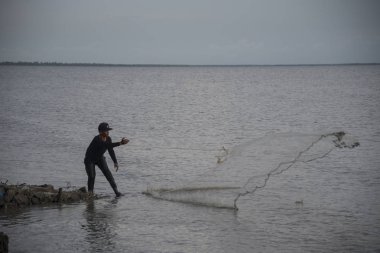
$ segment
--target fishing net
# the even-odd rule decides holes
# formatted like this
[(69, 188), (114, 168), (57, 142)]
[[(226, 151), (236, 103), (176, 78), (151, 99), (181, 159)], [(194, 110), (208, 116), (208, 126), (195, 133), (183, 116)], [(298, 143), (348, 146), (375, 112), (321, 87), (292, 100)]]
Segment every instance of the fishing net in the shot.
[(353, 148), (359, 145), (357, 141), (343, 132), (335, 132), (333, 133), (319, 135), (315, 134), (304, 134), (282, 133), (268, 134), (262, 137), (254, 139), (243, 144), (235, 147), (231, 151), (224, 150), (225, 154), (218, 157), (218, 165), (214, 168), (207, 169), (206, 172), (185, 183), (168, 187), (150, 187), (144, 193), (155, 198), (173, 201), (218, 207), (227, 208), (238, 209), (238, 202), (240, 197), (250, 194), (266, 186), (271, 178), (286, 171), (296, 164), (308, 163), (325, 157), (337, 148)]

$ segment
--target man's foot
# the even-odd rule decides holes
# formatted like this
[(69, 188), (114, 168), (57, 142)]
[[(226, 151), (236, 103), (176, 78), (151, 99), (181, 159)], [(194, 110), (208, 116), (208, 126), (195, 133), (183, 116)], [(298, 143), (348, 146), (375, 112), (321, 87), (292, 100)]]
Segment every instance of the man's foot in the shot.
[(123, 195), (122, 193), (118, 192), (115, 193), (117, 198), (118, 197), (119, 197)]

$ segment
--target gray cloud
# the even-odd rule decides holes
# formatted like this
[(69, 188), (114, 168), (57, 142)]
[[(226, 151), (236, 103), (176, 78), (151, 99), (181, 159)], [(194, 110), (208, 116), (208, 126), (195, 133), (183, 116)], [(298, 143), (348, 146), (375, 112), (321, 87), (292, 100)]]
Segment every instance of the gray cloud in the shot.
[(278, 0), (202, 0), (185, 1), (181, 0), (148, 0), (122, 1), (84, 0), (77, 1), (41, 0), (0, 0), (0, 61), (47, 61), (70, 62), (93, 62), (139, 64), (280, 64), (380, 62), (380, 16), (377, 12), (380, 8), (380, 2), (375, 0), (290, 0), (286, 1)]

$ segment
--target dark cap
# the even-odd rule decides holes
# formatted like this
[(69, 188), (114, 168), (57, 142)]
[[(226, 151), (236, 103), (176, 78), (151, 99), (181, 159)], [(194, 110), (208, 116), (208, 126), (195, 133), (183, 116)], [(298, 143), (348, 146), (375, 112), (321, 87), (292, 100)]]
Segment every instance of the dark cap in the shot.
[(105, 132), (113, 129), (111, 128), (110, 128), (108, 123), (104, 122), (103, 122), (99, 124), (98, 128), (99, 132)]

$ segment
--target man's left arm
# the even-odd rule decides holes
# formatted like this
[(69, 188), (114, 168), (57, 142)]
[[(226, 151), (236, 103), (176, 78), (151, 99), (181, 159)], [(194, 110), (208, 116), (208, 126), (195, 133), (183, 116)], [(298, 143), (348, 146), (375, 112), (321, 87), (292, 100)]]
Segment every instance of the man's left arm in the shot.
[(118, 146), (127, 144), (129, 141), (128, 139), (124, 138), (119, 142), (112, 143), (112, 140), (109, 136), (109, 141), (110, 145), (109, 146), (108, 151), (112, 160), (113, 160), (114, 164), (114, 168), (118, 171), (118, 167), (119, 168), (115, 153), (113, 149), (113, 148)]
[(110, 139), (112, 149), (114, 147), (116, 147), (122, 145), (124, 145), (128, 143), (129, 141), (128, 139), (123, 137), (121, 141), (119, 142), (112, 143), (112, 140)]

